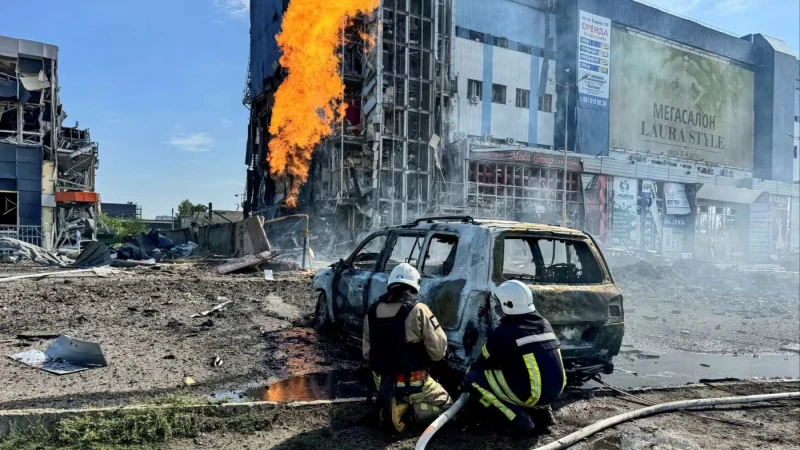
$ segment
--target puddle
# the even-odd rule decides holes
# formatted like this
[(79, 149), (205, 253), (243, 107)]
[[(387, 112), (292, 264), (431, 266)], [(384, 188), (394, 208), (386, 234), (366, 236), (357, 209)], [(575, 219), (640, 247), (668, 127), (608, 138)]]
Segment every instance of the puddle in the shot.
[(327, 373), (318, 373), (292, 377), (275, 382), (266, 386), (249, 389), (241, 392), (223, 392), (212, 395), (212, 399), (237, 402), (246, 401), (264, 401), (285, 402), (323, 400), (366, 397), (367, 393), (367, 382), (371, 381), (367, 372), (360, 371), (340, 370)]
[(671, 385), (680, 385), (688, 383), (696, 383), (701, 379), (773, 377), (800, 378), (800, 355), (763, 355), (758, 358), (748, 355), (739, 356), (687, 353), (662, 355), (657, 359), (641, 359), (615, 358), (616, 369), (614, 374), (602, 377), (604, 381), (622, 388)]
[(621, 450), (623, 447), (623, 436), (620, 434), (613, 434), (608, 436), (602, 437), (592, 442), (588, 443), (588, 448), (594, 450)]

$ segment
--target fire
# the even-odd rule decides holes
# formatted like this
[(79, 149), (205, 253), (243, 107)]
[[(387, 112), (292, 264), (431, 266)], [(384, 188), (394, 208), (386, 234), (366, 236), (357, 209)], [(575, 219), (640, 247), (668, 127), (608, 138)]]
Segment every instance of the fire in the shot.
[(282, 31), (275, 37), (282, 51), (281, 64), (289, 73), (276, 92), (269, 131), (271, 135), (268, 156), (271, 176), (279, 178), (291, 176), (291, 183), (285, 202), (290, 207), (295, 206), (300, 187), (306, 182), (314, 147), (326, 136), (332, 134), (332, 122), (344, 115), (347, 105), (342, 102), (343, 84), (339, 71), (340, 57), (336, 52), (341, 45), (342, 27), (346, 20), (360, 12), (369, 13), (379, 6), (379, 0), (291, 0), (282, 22)]

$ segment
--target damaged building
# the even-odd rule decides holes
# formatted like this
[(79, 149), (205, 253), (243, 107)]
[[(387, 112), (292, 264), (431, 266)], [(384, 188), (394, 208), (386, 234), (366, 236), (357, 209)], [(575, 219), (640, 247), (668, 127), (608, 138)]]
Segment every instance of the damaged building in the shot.
[[(408, 222), (422, 215), (458, 214), (561, 225), (587, 230), (606, 248), (654, 251), (671, 257), (737, 261), (766, 261), (782, 257), (800, 245), (800, 190), (793, 172), (798, 163), (795, 138), (800, 108), (798, 61), (786, 43), (762, 34), (737, 36), (632, 0), (436, 0), (384, 0), (372, 14), (355, 17), (344, 31), (341, 70), (347, 114), (315, 151), (308, 180), (300, 195), (297, 209), (313, 216), (316, 231), (330, 237), (335, 251), (349, 249), (364, 231)], [(250, 56), (244, 101), (251, 111), (245, 162), (248, 166), (246, 213), (273, 217), (291, 213), (283, 205), (286, 188), (268, 175), (269, 126), (274, 95), (285, 75), (275, 37), (289, 1), (252, 1)]]
[(81, 238), (90, 239), (94, 237), (95, 220), (97, 216), (98, 195), (95, 191), (95, 172), (98, 166), (98, 145), (92, 141), (88, 130), (63, 125), (66, 114), (59, 100), (58, 59), (58, 48), (54, 45), (0, 36), (0, 234), (48, 248), (67, 243), (76, 244)]

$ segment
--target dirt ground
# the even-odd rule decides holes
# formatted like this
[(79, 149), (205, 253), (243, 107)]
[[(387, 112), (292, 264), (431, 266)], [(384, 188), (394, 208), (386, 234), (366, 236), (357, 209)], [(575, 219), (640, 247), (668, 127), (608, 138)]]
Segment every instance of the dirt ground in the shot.
[[(21, 334), (63, 334), (100, 343), (109, 366), (73, 374), (59, 376), (36, 370), (5, 357), (0, 359), (0, 377), (4, 385), (0, 393), (0, 409), (43, 407), (74, 407), (87, 404), (111, 404), (165, 394), (207, 394), (250, 386), (258, 386), (285, 376), (356, 367), (360, 362), (349, 350), (303, 326), (313, 311), (317, 296), (311, 289), (311, 273), (277, 273), (274, 281), (265, 281), (262, 274), (217, 276), (208, 267), (176, 266), (125, 272), (104, 278), (82, 278), (26, 280), (3, 284), (0, 292), (0, 354), (5, 356), (32, 349), (44, 350), (53, 339), (18, 339)], [(192, 314), (199, 313), (227, 300), (234, 303), (213, 317), (191, 318)], [(17, 272), (33, 273), (42, 269), (11, 266)], [(187, 376), (194, 378), (198, 384), (187, 388), (182, 381)], [(222, 359), (222, 366), (214, 367), (212, 363), (215, 355)]]
[[(742, 408), (724, 407), (696, 413), (716, 420), (680, 413), (669, 413), (629, 422), (596, 435), (572, 448), (582, 450), (613, 450), (649, 448), (662, 450), (727, 449), (792, 449), (800, 447), (800, 402), (791, 401), (771, 404), (759, 404)], [(342, 417), (346, 411), (317, 412), (300, 420), (283, 421), (271, 429), (250, 434), (213, 433), (171, 442), (167, 448), (174, 450), (205, 448), (224, 449), (316, 449), (331, 448), (332, 441), (338, 449), (413, 449), (420, 431), (400, 436), (386, 436), (367, 426), (355, 425)], [(429, 444), (430, 449), (461, 449), (466, 448), (499, 449), (509, 448), (534, 449), (605, 418), (640, 408), (624, 398), (605, 396), (588, 397), (580, 399), (560, 400), (555, 409), (558, 424), (549, 435), (523, 440), (515, 440), (487, 431), (463, 427), (457, 422), (442, 429)], [(800, 383), (750, 383), (710, 387), (674, 389), (639, 394), (645, 399), (655, 403), (692, 399), (793, 391), (800, 389)]]

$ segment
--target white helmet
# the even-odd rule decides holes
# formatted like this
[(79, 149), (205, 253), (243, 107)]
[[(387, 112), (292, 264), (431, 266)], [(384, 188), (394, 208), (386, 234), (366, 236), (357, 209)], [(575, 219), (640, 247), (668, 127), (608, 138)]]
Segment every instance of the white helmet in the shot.
[(401, 263), (394, 268), (391, 272), (387, 284), (389, 288), (396, 284), (403, 284), (409, 286), (419, 293), (420, 285), (420, 275), (414, 267), (407, 263)]
[(503, 283), (494, 291), (493, 295), (500, 304), (504, 314), (509, 315), (521, 315), (531, 313), (536, 311), (533, 301), (533, 296), (530, 288), (520, 281), (516, 280), (511, 280)]

